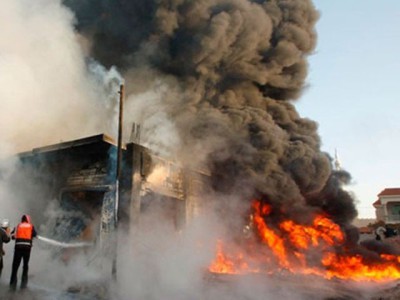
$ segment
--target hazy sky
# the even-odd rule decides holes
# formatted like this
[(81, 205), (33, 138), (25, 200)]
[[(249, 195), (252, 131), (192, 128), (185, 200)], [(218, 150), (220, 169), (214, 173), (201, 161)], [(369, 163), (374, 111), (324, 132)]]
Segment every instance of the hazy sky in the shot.
[(313, 0), (321, 15), (317, 26), (318, 44), (314, 55), (310, 57), (310, 71), (308, 79), (309, 87), (297, 104), (300, 114), (318, 122), (320, 135), (323, 143), (322, 148), (333, 156), (336, 147), (343, 167), (352, 174), (353, 182), (347, 189), (354, 192), (358, 201), (359, 217), (375, 217), (375, 211), (372, 205), (380, 191), (388, 187), (400, 187), (400, 124), (399, 120), (400, 100), (400, 0), (341, 0), (337, 1), (323, 0)]

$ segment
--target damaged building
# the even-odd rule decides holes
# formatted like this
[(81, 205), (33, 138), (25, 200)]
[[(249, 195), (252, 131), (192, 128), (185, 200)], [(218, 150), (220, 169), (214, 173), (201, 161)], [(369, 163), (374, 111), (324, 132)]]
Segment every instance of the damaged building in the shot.
[[(121, 149), (121, 174), (118, 188), (116, 188), (116, 168), (118, 147), (108, 135), (101, 134), (80, 139), (38, 148), (19, 154), (19, 172), (29, 179), (36, 191), (23, 196), (33, 198), (28, 202), (33, 204), (32, 213), (47, 235), (62, 242), (83, 241), (96, 243), (106, 239), (107, 235), (112, 232), (117, 223), (121, 226), (132, 224), (140, 225), (140, 215), (153, 209), (161, 211), (166, 222), (178, 231), (197, 214), (203, 204), (200, 193), (206, 189), (208, 177), (206, 172), (184, 169), (173, 162), (153, 154), (151, 150), (136, 143), (129, 143)], [(13, 184), (18, 185), (22, 179), (17, 173)], [(38, 202), (38, 197), (49, 200)]]

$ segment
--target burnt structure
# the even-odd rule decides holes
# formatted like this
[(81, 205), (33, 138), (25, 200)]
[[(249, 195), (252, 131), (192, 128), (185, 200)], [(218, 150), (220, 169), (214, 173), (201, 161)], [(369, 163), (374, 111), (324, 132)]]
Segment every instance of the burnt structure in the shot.
[[(38, 194), (32, 193), (32, 199), (28, 201), (36, 207), (32, 208), (37, 220), (46, 225), (49, 235), (63, 241), (79, 240), (90, 241), (105, 241), (108, 234), (115, 229), (116, 219), (123, 230), (129, 228), (133, 224), (139, 227), (141, 214), (156, 207), (160, 211), (164, 212), (167, 222), (171, 222), (176, 230), (180, 230), (197, 212), (201, 204), (200, 194), (207, 186), (208, 175), (204, 172), (183, 169), (173, 162), (154, 155), (151, 150), (135, 143), (129, 143), (122, 149), (121, 175), (118, 189), (116, 189), (116, 179), (117, 147), (110, 137), (102, 134), (94, 136), (34, 149), (31, 151), (19, 154), (20, 167), (18, 172), (24, 174), (25, 178), (40, 190), (40, 197), (46, 201), (37, 201)], [(58, 209), (52, 216), (48, 211), (49, 204)]]

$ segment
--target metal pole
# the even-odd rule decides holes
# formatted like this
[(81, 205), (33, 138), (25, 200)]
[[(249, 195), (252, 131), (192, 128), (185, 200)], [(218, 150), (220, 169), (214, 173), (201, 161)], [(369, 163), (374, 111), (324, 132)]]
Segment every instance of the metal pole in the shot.
[(117, 182), (120, 178), (121, 168), (122, 148), (122, 138), (123, 118), (123, 113), (124, 93), (124, 85), (121, 85), (120, 88), (119, 95), (120, 93), (119, 106), (119, 114), (118, 133), (118, 148), (117, 161), (116, 178)]
[(119, 101), (119, 110), (118, 133), (117, 156), (116, 176), (115, 181), (115, 209), (114, 213), (115, 227), (115, 244), (114, 255), (112, 265), (112, 274), (115, 280), (116, 279), (117, 267), (117, 252), (118, 236), (117, 232), (119, 217), (119, 208), (120, 190), (120, 186), (119, 188), (121, 174), (122, 154), (122, 142), (123, 120), (123, 111), (124, 89), (124, 85), (120, 85), (119, 96), (120, 94)]
[(119, 218), (119, 201), (120, 197), (119, 188), (121, 174), (122, 154), (122, 148), (123, 116), (123, 112), (124, 96), (125, 92), (124, 89), (124, 85), (120, 85), (119, 96), (120, 94), (119, 101), (119, 111), (118, 132), (117, 157), (116, 176), (116, 197), (115, 218), (115, 225), (117, 226)]

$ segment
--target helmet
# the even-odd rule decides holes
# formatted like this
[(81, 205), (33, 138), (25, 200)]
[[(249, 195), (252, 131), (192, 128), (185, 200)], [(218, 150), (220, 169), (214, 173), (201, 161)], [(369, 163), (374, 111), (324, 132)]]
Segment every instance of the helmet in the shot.
[(5, 228), (9, 227), (9, 220), (7, 219), (3, 219), (1, 223), (1, 227)]

